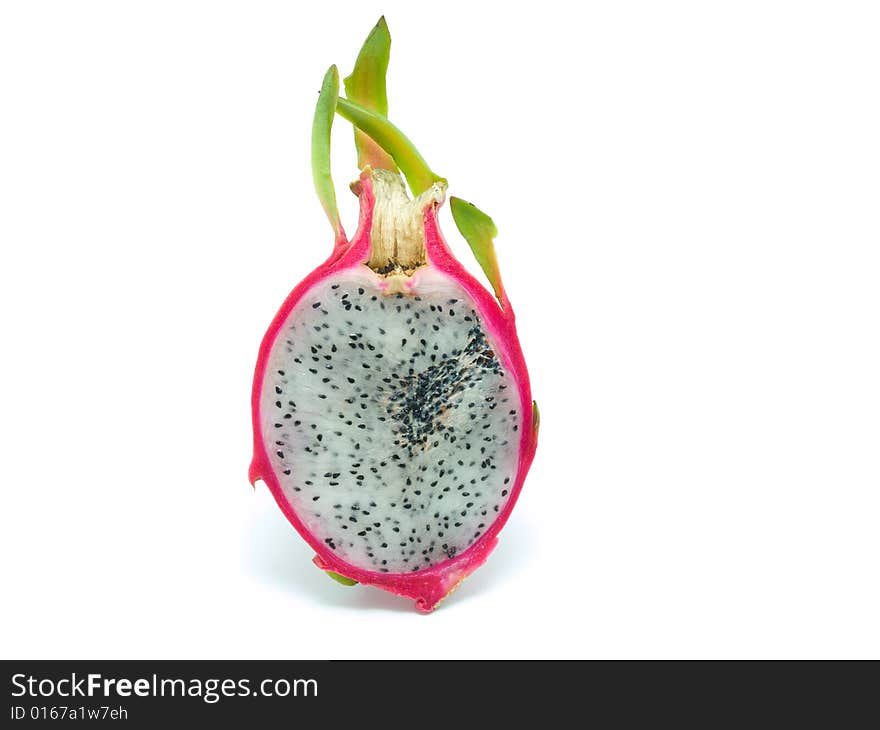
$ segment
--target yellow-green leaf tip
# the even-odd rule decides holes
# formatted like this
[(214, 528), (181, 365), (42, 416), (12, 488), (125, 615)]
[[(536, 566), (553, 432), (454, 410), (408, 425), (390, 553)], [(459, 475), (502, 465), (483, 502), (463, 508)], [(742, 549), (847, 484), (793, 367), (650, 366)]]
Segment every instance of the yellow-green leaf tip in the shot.
[(332, 579), (343, 585), (348, 586), (352, 586), (357, 584), (357, 581), (351, 579), (335, 572), (328, 570), (324, 572)]
[(499, 302), (503, 304), (503, 288), (493, 240), (498, 234), (497, 228), (493, 220), (473, 204), (453, 196), (450, 199), (450, 208), (456, 225), (470, 247), (474, 255), (491, 285)]
[(339, 77), (337, 67), (334, 65), (329, 68), (324, 77), (315, 110), (312, 129), (311, 148), (312, 173), (316, 192), (337, 237), (343, 236), (339, 217), (335, 192), (331, 173), (330, 156), (331, 131), (337, 103), (339, 87)]
[[(365, 41), (359, 53), (352, 73), (343, 80), (347, 97), (365, 108), (387, 118), (388, 106), (386, 84), (386, 76), (390, 54), (391, 37), (383, 15)], [(355, 127), (354, 133), (358, 157), (358, 164), (361, 169), (368, 165), (376, 169), (388, 169), (396, 172), (397, 168), (391, 156), (364, 132)]]

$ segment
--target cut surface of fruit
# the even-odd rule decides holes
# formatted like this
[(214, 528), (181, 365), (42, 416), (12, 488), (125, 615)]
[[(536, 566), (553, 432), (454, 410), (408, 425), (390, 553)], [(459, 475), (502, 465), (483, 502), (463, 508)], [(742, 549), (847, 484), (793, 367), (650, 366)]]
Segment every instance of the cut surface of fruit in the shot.
[(361, 568), (383, 572), (419, 571), (462, 553), (481, 536), (506, 503), (516, 473), (523, 405), (467, 293), (449, 277), (427, 267), (410, 278), (408, 293), (388, 294), (385, 281), (363, 266), (323, 279), (307, 292), (289, 314), (271, 351), (262, 397), (263, 433), (273, 436), (271, 462), (285, 496), (310, 531), (343, 560)]

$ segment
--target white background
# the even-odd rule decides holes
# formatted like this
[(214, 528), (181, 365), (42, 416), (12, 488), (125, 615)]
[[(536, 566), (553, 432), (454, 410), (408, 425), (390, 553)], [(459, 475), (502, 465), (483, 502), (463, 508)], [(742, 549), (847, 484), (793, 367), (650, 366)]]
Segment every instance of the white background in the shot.
[[(5, 658), (682, 657), (880, 657), (880, 94), (880, 16), (872, 2), (505, 3), (382, 3), (8, 2), (0, 10), (0, 309), (2, 313), (0, 575), (0, 652)], [(498, 251), (543, 417), (540, 449), (520, 502), (491, 561), (431, 616), (417, 615), (409, 602), (368, 588), (342, 588), (323, 576), (262, 485), (248, 487), (251, 377), (260, 338), (287, 291), (328, 253), (332, 236), (310, 185), (309, 132), (317, 89), (329, 63), (347, 74), (364, 36), (384, 11), (394, 39), (389, 80), (391, 114), (456, 193), (491, 213), (499, 226)], [(356, 173), (349, 125), (340, 119), (334, 131), (334, 170), (345, 223), (353, 231), (357, 202), (344, 188)], [(457, 254), (474, 264), (445, 212), (446, 231)]]

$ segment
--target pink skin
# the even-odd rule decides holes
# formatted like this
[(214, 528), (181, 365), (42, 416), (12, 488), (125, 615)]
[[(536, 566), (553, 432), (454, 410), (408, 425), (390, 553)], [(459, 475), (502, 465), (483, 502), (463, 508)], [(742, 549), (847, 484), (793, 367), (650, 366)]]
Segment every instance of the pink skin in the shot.
[(261, 344), (252, 390), (254, 454), (249, 473), (251, 483), (261, 480), (266, 483), (282, 511), (295, 528), (316, 552), (314, 562), (318, 567), (414, 600), (419, 611), (428, 613), (485, 560), (497, 544), (497, 535), (506, 522), (517, 500), (536, 449), (537, 434), (532, 414), (529, 378), (516, 333), (514, 313), (502, 288), (502, 305), (454, 258), (443, 237), (436, 220), (436, 205), (429, 205), (424, 212), (426, 252), (430, 266), (452, 278), (470, 295), (497, 348), (506, 370), (516, 382), (524, 416), (517, 473), (508, 501), (496, 520), (478, 541), (456, 557), (417, 573), (382, 573), (362, 569), (341, 560), (328, 547), (309, 532), (284, 496), (267, 454), (261, 433), (260, 403), (262, 386), (271, 349), (279, 331), (291, 311), (307, 291), (318, 282), (349, 268), (360, 267), (369, 257), (374, 196), (370, 177), (365, 172), (360, 179), (360, 222), (353, 241), (348, 245), (342, 232), (338, 237), (332, 255), (293, 289), (274, 318)]

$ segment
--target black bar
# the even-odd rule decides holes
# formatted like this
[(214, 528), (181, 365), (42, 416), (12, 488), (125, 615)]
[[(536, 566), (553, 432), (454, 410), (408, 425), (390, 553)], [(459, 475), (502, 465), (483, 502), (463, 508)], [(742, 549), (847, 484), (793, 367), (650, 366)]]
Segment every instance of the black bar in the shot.
[(877, 719), (878, 712), (872, 698), (880, 681), (877, 662), (717, 662), (359, 661), (1, 661), (7, 702), (0, 720), (0, 727), (81, 726), (77, 721), (120, 723), (129, 728), (221, 723), (257, 728), (281, 722), (290, 727), (305, 721), (321, 723), (321, 727), (360, 727), (368, 720), (384, 721), (392, 727), (439, 723), (454, 728), (475, 727), (479, 721), (495, 726), (504, 718), (522, 719), (522, 711), (538, 712), (552, 728), (602, 719), (617, 727), (640, 721), (690, 721), (713, 727), (718, 721), (748, 722), (750, 727), (791, 722), (798, 717), (832, 726), (862, 726), (865, 718)]

